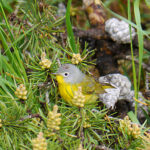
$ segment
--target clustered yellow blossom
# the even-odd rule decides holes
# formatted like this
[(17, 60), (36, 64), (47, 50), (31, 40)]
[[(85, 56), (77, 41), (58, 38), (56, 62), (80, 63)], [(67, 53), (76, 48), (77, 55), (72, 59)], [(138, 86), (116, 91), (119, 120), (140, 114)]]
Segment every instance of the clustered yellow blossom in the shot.
[(76, 53), (73, 53), (72, 60), (71, 59), (72, 64), (79, 64), (83, 59), (81, 57), (80, 53), (74, 54)]
[(0, 118), (0, 129), (2, 126), (2, 120)]
[(46, 57), (46, 53), (44, 52), (42, 52), (41, 57), (41, 61), (38, 63), (40, 64), (42, 69), (49, 69), (52, 63), (51, 60), (47, 59)]
[(54, 104), (53, 111), (49, 111), (48, 115), (47, 126), (48, 129), (47, 134), (49, 136), (51, 136), (55, 135), (55, 131), (56, 131), (60, 130), (61, 118), (60, 119), (61, 113), (57, 113), (58, 109), (58, 107), (59, 106), (55, 105)]
[(74, 92), (74, 96), (72, 100), (73, 105), (77, 106), (78, 107), (84, 107), (85, 99), (85, 97), (82, 93), (82, 87), (78, 87), (78, 91), (76, 91)]
[(32, 142), (33, 150), (47, 150), (47, 146), (46, 139), (43, 137), (43, 133), (41, 132), (40, 131), (37, 137), (38, 138), (33, 139)]
[(25, 86), (23, 85), (25, 84), (21, 84), (16, 88), (15, 95), (20, 99), (26, 100), (27, 98), (27, 91)]
[(84, 149), (82, 145), (81, 143), (77, 149), (78, 150), (87, 150), (85, 149)]
[(131, 121), (130, 121), (128, 116), (127, 116), (123, 119), (125, 120), (121, 120), (119, 121), (120, 125), (120, 130), (122, 130), (122, 129), (126, 132), (128, 133), (126, 134), (133, 136), (134, 138), (138, 138), (140, 136), (141, 132), (141, 131), (138, 125), (136, 124), (131, 124)]

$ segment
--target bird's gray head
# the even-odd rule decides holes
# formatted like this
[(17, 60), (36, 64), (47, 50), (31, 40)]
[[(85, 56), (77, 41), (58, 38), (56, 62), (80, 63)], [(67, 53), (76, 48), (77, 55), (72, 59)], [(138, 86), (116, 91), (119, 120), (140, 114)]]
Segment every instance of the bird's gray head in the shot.
[(71, 64), (64, 64), (60, 66), (60, 67), (56, 73), (56, 74), (61, 75), (62, 75), (65, 81), (66, 82), (74, 84), (74, 83), (78, 83), (82, 82), (83, 78), (84, 78), (85, 74), (82, 73), (75, 65)]

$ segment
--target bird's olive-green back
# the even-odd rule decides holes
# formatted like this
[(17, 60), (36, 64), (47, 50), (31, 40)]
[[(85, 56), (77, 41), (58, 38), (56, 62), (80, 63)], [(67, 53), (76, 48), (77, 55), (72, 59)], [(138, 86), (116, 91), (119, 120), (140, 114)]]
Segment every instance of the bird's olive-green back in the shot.
[(86, 75), (81, 84), (82, 84), (82, 92), (85, 94), (100, 94), (105, 93), (105, 88), (103, 88), (103, 87), (100, 83), (95, 81), (93, 77), (90, 77)]

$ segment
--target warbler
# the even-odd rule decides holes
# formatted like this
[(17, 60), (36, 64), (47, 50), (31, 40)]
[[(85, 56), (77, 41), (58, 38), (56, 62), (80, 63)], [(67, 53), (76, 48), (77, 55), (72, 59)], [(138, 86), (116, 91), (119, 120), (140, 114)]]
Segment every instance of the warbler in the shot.
[(80, 71), (81, 70), (74, 65), (72, 64), (63, 64), (63, 66), (62, 64), (56, 73), (55, 72), (57, 83), (58, 81), (58, 86), (61, 97), (67, 102), (72, 105), (73, 105), (73, 101), (75, 91), (78, 91), (79, 87), (81, 87), (83, 95), (85, 96), (85, 104), (89, 104), (94, 102), (100, 97), (97, 95), (104, 93), (105, 93), (105, 88), (110, 88), (110, 86), (102, 85), (99, 83), (95, 81), (95, 79), (87, 75), (86, 75)]

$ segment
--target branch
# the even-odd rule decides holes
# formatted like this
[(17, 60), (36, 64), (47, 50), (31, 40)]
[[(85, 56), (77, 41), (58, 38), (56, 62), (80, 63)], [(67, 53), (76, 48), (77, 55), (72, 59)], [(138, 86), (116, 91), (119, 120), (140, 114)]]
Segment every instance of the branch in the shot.
[(25, 116), (25, 117), (20, 119), (20, 121), (23, 121), (27, 119), (36, 118), (40, 118), (42, 121), (42, 117), (38, 114), (30, 114), (32, 115)]
[[(127, 55), (128, 56), (122, 55), (124, 56), (116, 56), (115, 58), (119, 59), (123, 59), (127, 60), (132, 61), (132, 60), (131, 56)], [(144, 69), (148, 72), (150, 72), (150, 66), (144, 63), (142, 63), (142, 65), (143, 69)], [(138, 59), (134, 59), (134, 62), (137, 64), (139, 64), (139, 60)]]
[[(73, 30), (75, 35), (76, 36), (80, 38), (87, 37), (99, 40), (109, 40), (111, 39), (109, 35), (106, 33), (104, 29), (97, 28), (93, 28), (86, 30), (82, 30), (75, 27), (74, 28)], [(149, 40), (145, 39), (144, 42), (144, 48), (148, 50), (149, 52), (150, 50), (150, 44)], [(137, 35), (133, 41), (134, 46), (138, 47), (138, 44)]]
[(107, 33), (103, 30), (101, 29), (91, 28), (93, 29), (83, 30), (79, 29), (75, 27), (74, 28), (73, 30), (75, 35), (76, 36), (81, 38), (86, 37), (93, 38), (98, 40), (103, 39), (103, 40), (106, 39), (104, 40), (110, 39), (108, 35), (109, 34), (105, 34)]

